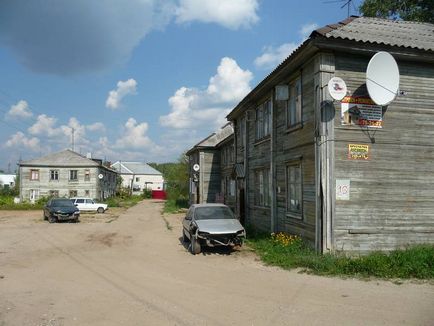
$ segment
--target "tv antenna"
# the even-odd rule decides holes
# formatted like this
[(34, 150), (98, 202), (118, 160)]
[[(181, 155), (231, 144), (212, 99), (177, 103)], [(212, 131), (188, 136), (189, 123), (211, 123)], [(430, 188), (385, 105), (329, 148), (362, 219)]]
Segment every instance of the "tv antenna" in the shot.
[(340, 8), (342, 9), (345, 7), (347, 7), (347, 17), (351, 16), (350, 15), (350, 7), (354, 7), (353, 8), (356, 12), (357, 10), (354, 4), (354, 0), (332, 0), (328, 1), (324, 1), (323, 3), (328, 4), (339, 3), (343, 3)]

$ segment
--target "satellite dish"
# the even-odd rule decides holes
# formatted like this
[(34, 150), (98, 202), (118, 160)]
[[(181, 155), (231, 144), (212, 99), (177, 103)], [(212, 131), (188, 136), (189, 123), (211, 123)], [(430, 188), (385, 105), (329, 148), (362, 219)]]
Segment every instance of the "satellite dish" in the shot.
[(328, 85), (328, 90), (332, 98), (336, 100), (341, 100), (346, 96), (347, 92), (347, 87), (343, 79), (342, 79), (338, 77), (334, 77), (329, 80)]
[(193, 166), (193, 170), (196, 172), (197, 172), (201, 169), (200, 168), (199, 164), (194, 164)]
[(366, 73), (366, 83), (368, 92), (372, 100), (378, 105), (386, 105), (392, 102), (398, 94), (399, 84), (399, 68), (393, 56), (387, 52), (382, 51), (375, 54), (371, 59), (368, 65)]
[(98, 177), (99, 179), (103, 179), (104, 175), (103, 177), (103, 174), (99, 174)]

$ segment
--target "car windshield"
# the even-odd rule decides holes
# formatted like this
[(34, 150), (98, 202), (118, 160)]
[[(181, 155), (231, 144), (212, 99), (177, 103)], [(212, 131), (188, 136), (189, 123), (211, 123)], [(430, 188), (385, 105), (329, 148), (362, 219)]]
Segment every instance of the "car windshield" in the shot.
[(198, 220), (221, 219), (234, 219), (234, 216), (231, 210), (227, 207), (215, 206), (211, 206), (213, 207), (199, 207), (195, 209), (195, 219)]
[(74, 206), (74, 205), (71, 200), (67, 199), (59, 199), (57, 200), (52, 200), (51, 206), (62, 207), (69, 207)]

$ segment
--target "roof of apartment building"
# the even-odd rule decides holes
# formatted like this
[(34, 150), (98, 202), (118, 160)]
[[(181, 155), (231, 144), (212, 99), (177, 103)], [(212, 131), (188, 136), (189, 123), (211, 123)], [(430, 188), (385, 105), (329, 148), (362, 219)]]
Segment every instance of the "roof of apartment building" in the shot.
[(115, 169), (118, 173), (123, 174), (148, 175), (162, 175), (162, 173), (149, 165), (145, 163), (139, 162), (130, 162), (118, 161), (111, 165), (112, 169)]
[(101, 166), (101, 160), (93, 160), (71, 150), (67, 149), (62, 151), (54, 153), (49, 154), (42, 157), (26, 161), (22, 161), (18, 164), (21, 166), (45, 166), (50, 167), (54, 166), (58, 167), (79, 166), (87, 167), (96, 166)]
[(234, 131), (233, 127), (231, 123), (227, 123), (217, 131), (213, 133), (192, 147), (192, 148), (185, 154), (190, 155), (194, 150), (204, 148), (211, 148), (215, 147), (233, 135)]
[(265, 78), (228, 114), (227, 119), (233, 119), (236, 114), (241, 111), (253, 96), (261, 91), (266, 84), (278, 75), (305, 49), (315, 40), (322, 39), (340, 41), (351, 41), (367, 45), (385, 46), (428, 52), (429, 56), (424, 56), (433, 60), (434, 42), (434, 24), (417, 22), (368, 17), (351, 16), (347, 19), (337, 23), (328, 25), (315, 30), (311, 33), (309, 38), (305, 41), (296, 49)]

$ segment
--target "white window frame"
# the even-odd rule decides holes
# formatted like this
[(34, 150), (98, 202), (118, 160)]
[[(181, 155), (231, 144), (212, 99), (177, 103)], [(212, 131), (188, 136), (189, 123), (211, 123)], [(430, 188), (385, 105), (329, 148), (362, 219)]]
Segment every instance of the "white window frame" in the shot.
[(30, 180), (33, 181), (39, 181), (40, 177), (40, 170), (38, 169), (31, 169), (30, 172)]
[(265, 138), (270, 135), (272, 123), (271, 124), (272, 114), (272, 102), (270, 98), (257, 107), (256, 112), (256, 118), (255, 133), (257, 141)]
[[(69, 181), (78, 181), (78, 170), (69, 170)], [(75, 173), (75, 178), (74, 176)]]
[(50, 181), (58, 181), (59, 179), (59, 170), (50, 170)]

